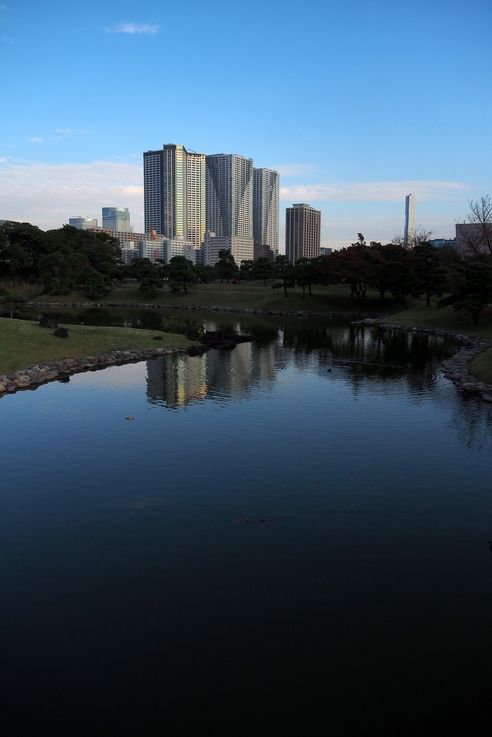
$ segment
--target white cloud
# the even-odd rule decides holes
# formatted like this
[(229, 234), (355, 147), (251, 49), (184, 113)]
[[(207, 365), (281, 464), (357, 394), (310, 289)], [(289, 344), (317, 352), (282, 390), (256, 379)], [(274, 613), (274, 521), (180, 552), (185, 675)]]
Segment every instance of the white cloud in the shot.
[(138, 232), (143, 229), (143, 199), (142, 166), (104, 161), (98, 161), (82, 164), (50, 164), (39, 162), (16, 161), (11, 159), (0, 163), (0, 218), (29, 222), (46, 229), (59, 227), (68, 221), (69, 217), (80, 215), (101, 218), (101, 206), (120, 206), (130, 208), (133, 228)]
[(85, 135), (89, 133), (89, 131), (85, 129), (65, 128), (56, 128), (54, 132), (58, 138), (67, 137), (71, 137), (77, 135)]
[(126, 22), (110, 27), (106, 27), (105, 31), (109, 33), (121, 33), (131, 35), (143, 34), (152, 35), (158, 34), (160, 29), (159, 25), (153, 24), (139, 24), (130, 22)]
[(32, 143), (39, 143), (43, 142), (44, 139), (40, 137), (34, 136), (31, 137), (27, 140)]
[(296, 185), (281, 188), (280, 195), (281, 199), (285, 201), (305, 202), (340, 201), (378, 201), (383, 202), (400, 201), (409, 193), (415, 194), (419, 200), (451, 199), (454, 195), (468, 189), (468, 185), (460, 182), (444, 181), (423, 181), (393, 181), (353, 182), (337, 184), (316, 184)]

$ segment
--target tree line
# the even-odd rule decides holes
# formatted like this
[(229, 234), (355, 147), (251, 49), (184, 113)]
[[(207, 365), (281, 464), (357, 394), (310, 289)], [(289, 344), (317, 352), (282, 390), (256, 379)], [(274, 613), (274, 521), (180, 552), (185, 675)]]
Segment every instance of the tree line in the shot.
[(115, 282), (122, 278), (120, 263), (121, 253), (118, 241), (104, 232), (94, 232), (79, 230), (68, 225), (58, 229), (44, 231), (30, 224), (7, 221), (0, 226), (0, 279), (6, 279), (41, 284), (45, 293), (64, 295), (75, 289), (80, 289), (89, 299), (98, 299), (111, 291)]
[(137, 260), (129, 269), (130, 273), (139, 280), (140, 290), (147, 295), (155, 294), (156, 289), (166, 283), (173, 292), (186, 291), (197, 282), (205, 283), (213, 281), (263, 281), (264, 285), (282, 289), (287, 298), (291, 289), (301, 288), (304, 296), (308, 299), (314, 286), (346, 285), (351, 298), (360, 305), (367, 301), (369, 291), (382, 301), (390, 297), (405, 306), (409, 297), (424, 297), (429, 307), (433, 298), (437, 298), (439, 307), (451, 305), (458, 310), (468, 310), (476, 325), (480, 314), (492, 300), (492, 255), (479, 253), (464, 257), (451, 247), (437, 248), (424, 241), (412, 248), (393, 243), (388, 244), (374, 243), (367, 247), (360, 233), (357, 242), (330, 255), (312, 259), (301, 259), (293, 265), (284, 254), (272, 259), (264, 258), (243, 261), (237, 265), (230, 251), (220, 251), (218, 262), (213, 266), (195, 266), (182, 257), (174, 257), (169, 264), (154, 264), (144, 259)]
[(287, 298), (292, 288), (300, 288), (308, 300), (314, 286), (346, 285), (349, 294), (354, 301), (363, 304), (371, 293), (383, 300), (390, 297), (404, 305), (409, 297), (424, 296), (429, 307), (432, 298), (438, 298), (439, 306), (452, 305), (455, 309), (468, 311), (476, 324), (482, 311), (492, 302), (492, 254), (475, 252), (465, 257), (452, 248), (436, 248), (424, 240), (410, 249), (398, 243), (366, 245), (363, 235), (359, 233), (356, 242), (330, 255), (308, 260), (303, 258), (293, 265), (284, 254), (272, 259), (243, 260), (239, 266), (230, 251), (220, 251), (218, 262), (213, 266), (194, 265), (184, 257), (176, 256), (168, 263), (137, 259), (129, 266), (122, 265), (119, 242), (107, 233), (84, 231), (68, 226), (45, 232), (30, 224), (7, 221), (0, 226), (0, 278), (41, 284), (45, 293), (64, 295), (76, 289), (92, 300), (100, 299), (126, 278), (136, 278), (142, 295), (153, 296), (165, 283), (173, 293), (186, 292), (195, 284), (216, 281), (262, 281), (265, 286), (282, 289)]

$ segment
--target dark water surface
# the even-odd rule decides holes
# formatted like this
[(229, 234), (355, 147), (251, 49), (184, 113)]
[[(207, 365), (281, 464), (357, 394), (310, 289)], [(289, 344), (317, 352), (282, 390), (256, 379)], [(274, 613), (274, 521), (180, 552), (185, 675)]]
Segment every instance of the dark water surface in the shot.
[(438, 734), (457, 725), (470, 731), (489, 710), (491, 658), (492, 570), (491, 408), (472, 400), (464, 401), (439, 373), (439, 362), (452, 348), (442, 340), (356, 329), (324, 322), (284, 321), (215, 316), (206, 322), (254, 333), (254, 341), (227, 352), (213, 351), (200, 358), (172, 357), (72, 377), (68, 384), (57, 383), (0, 400), (1, 487), (0, 504), (1, 720), (10, 722), (3, 734), (165, 735), (284, 734), (290, 726), (301, 735)]

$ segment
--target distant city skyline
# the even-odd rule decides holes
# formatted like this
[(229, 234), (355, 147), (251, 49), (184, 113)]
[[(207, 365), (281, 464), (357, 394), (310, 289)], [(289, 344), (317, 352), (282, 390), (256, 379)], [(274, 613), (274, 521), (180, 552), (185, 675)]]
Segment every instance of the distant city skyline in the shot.
[[(104, 5), (87, 0), (82, 14), (77, 6), (66, 5), (62, 14), (53, 5), (24, 0), (0, 4), (0, 65), (4, 71), (2, 92), (9, 109), (0, 124), (0, 218), (28, 221), (43, 228), (59, 227), (74, 215), (95, 219), (106, 202), (130, 209), (135, 230), (144, 231), (141, 151), (159, 148), (163, 141), (184, 141), (196, 151), (227, 151), (250, 156), (256, 166), (280, 172), (280, 248), (284, 241), (283, 210), (295, 202), (308, 202), (322, 213), (321, 242), (333, 248), (348, 244), (362, 231), (367, 240), (386, 242), (404, 229), (403, 199), (411, 191), (419, 202), (415, 225), (440, 237), (453, 237), (456, 222), (464, 222), (470, 201), (490, 192), (491, 131), (484, 123), (492, 114), (492, 100), (477, 71), (490, 66), (490, 48), (477, 40), (477, 30), (492, 20), (492, 6), (485, 0), (470, 0), (465, 10), (459, 0), (414, 1), (410, 13), (386, 0), (369, 5), (362, 0), (348, 0), (344, 3), (306, 0), (302, 10), (313, 22), (303, 25), (298, 22), (298, 6), (289, 0), (252, 1), (246, 17), (241, 7), (187, 0), (174, 7), (149, 0), (137, 8), (126, 0), (108, 0)], [(236, 63), (217, 65), (217, 59), (202, 39), (221, 38), (221, 59), (232, 58)], [(168, 30), (179, 28), (183, 17), (190, 18), (185, 54), (181, 35)], [(257, 20), (260, 13), (262, 33), (258, 34)], [(238, 55), (238, 49), (248, 47), (248, 54)]]
[[(365, 220), (364, 232), (367, 240), (386, 242), (396, 235), (404, 237), (406, 218), (406, 199), (408, 195), (403, 193), (411, 187), (421, 192), (423, 211), (427, 211), (433, 194), (438, 192), (441, 188), (450, 192), (461, 192), (463, 198), (468, 190), (461, 186), (448, 186), (442, 182), (382, 182), (376, 183), (361, 182), (350, 185), (291, 187), (279, 187), (279, 252), (285, 252), (285, 210), (292, 206), (293, 198), (285, 199), (289, 194), (307, 194), (313, 196), (313, 205), (329, 201), (332, 215), (328, 214), (328, 224), (322, 219), (321, 242), (335, 249), (349, 245), (355, 240), (356, 235), (350, 225), (359, 221), (355, 212), (353, 219), (343, 219), (340, 213), (351, 205), (355, 211), (358, 197), (367, 197), (374, 210)], [(115, 163), (110, 166), (112, 186), (107, 191), (121, 191), (120, 198), (124, 201), (133, 203), (131, 211), (136, 231), (149, 232), (152, 228), (146, 229), (144, 215), (144, 176), (140, 165)], [(92, 192), (84, 191), (74, 183), (78, 172), (69, 175), (69, 179), (73, 184), (75, 206), (66, 210), (69, 214), (61, 222), (54, 220), (46, 221), (46, 209), (42, 214), (40, 222), (33, 218), (16, 217), (7, 215), (4, 219), (25, 220), (44, 229), (59, 227), (79, 213), (78, 217), (91, 220), (95, 211), (101, 212), (99, 196), (100, 187), (96, 183), (99, 178), (99, 171), (102, 161), (79, 166), (95, 184)], [(468, 198), (455, 210), (462, 213), (460, 219), (456, 216), (448, 220), (436, 220), (440, 224), (433, 230), (425, 225), (427, 219), (413, 220), (415, 228), (431, 231), (434, 237), (454, 238), (456, 222), (465, 220), (468, 209)], [(394, 214), (386, 220), (394, 225), (385, 231), (390, 234), (386, 236), (380, 225), (370, 225), (377, 220), (377, 212), (383, 212), (384, 203)], [(288, 178), (294, 176), (295, 168), (279, 166), (279, 170)], [(85, 209), (84, 214), (80, 215), (83, 207), (77, 206), (79, 202), (87, 202), (88, 198), (96, 202)], [(195, 222), (199, 217), (200, 227), (196, 233), (202, 233), (204, 213), (195, 213)], [(329, 237), (339, 235), (340, 223), (344, 226), (348, 235), (344, 238)], [(129, 175), (136, 181), (134, 186), (125, 186), (121, 183), (127, 180)], [(162, 154), (162, 149), (145, 151), (147, 155)], [(265, 172), (274, 171), (272, 167), (262, 167), (257, 171)], [(202, 156), (205, 161), (205, 154), (192, 153), (195, 160)], [(2, 185), (2, 174), (0, 157), (0, 192)], [(414, 208), (416, 197), (413, 193), (412, 198)], [(240, 159), (245, 157), (240, 154), (233, 154)], [(322, 214), (325, 210), (322, 204), (319, 208)], [(197, 167), (194, 163), (195, 180)], [(454, 201), (449, 194), (448, 202)], [(198, 236), (192, 240), (198, 243)], [(131, 209), (127, 206), (119, 209)]]

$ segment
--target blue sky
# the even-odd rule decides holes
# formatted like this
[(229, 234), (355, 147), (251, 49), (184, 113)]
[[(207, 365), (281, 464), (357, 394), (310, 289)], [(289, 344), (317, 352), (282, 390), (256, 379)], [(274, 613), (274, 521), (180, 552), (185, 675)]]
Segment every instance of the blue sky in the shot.
[(99, 216), (104, 205), (130, 206), (135, 229), (143, 227), (142, 152), (172, 141), (206, 153), (238, 153), (252, 157), (256, 165), (278, 168), (282, 176), (281, 222), (285, 206), (303, 200), (322, 209), (322, 242), (338, 246), (352, 241), (360, 230), (368, 239), (385, 240), (402, 231), (404, 194), (417, 194), (417, 223), (437, 236), (454, 234), (454, 223), (467, 215), (468, 200), (491, 192), (492, 110), (490, 77), (492, 54), (487, 34), (492, 20), (491, 0), (388, 2), (384, 0), (306, 0), (299, 2), (268, 0), (243, 3), (143, 0), (136, 2), (41, 3), (30, 0), (8, 0), (0, 5), (0, 72), (3, 114), (0, 118), (0, 217), (31, 221), (43, 227), (58, 227), (72, 215)]

